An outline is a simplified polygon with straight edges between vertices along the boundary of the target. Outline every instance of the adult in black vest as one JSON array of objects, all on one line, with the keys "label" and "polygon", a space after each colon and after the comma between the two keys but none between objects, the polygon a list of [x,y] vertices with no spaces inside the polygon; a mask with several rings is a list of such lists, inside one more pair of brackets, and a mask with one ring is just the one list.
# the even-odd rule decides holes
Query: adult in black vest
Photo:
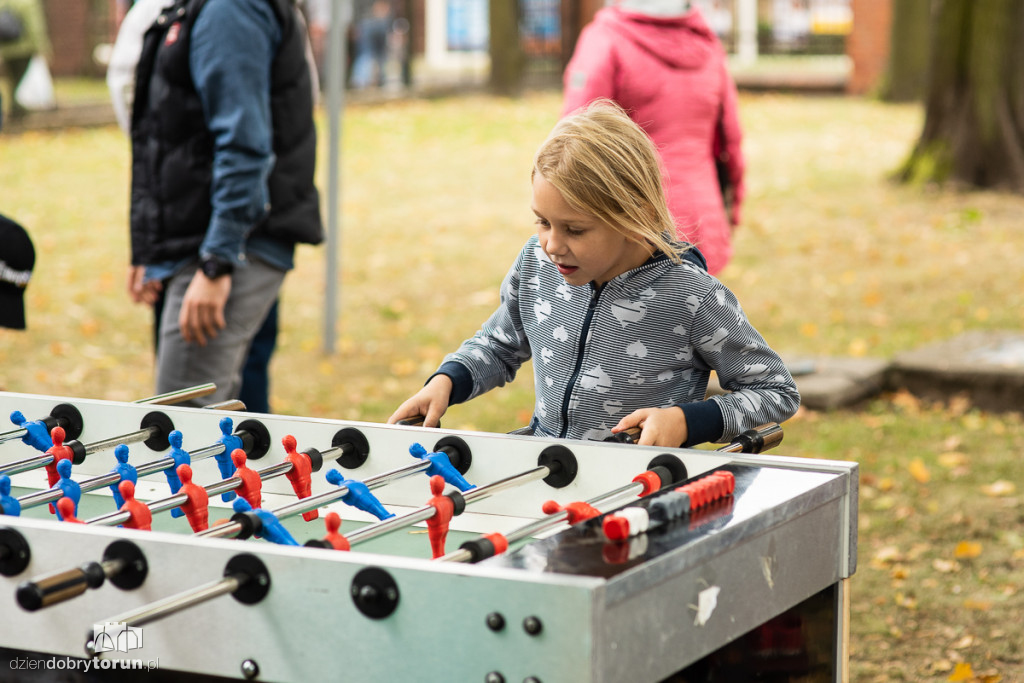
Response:
[{"label": "adult in black vest", "polygon": [[242,364],[252,339],[278,294],[285,273],[293,267],[294,244],[322,242],[318,195],[313,182],[316,143],[311,80],[305,50],[306,32],[290,0],[180,0],[163,12],[146,34],[137,72],[131,131],[133,156],[131,208],[132,267],[128,287],[136,301],[152,302],[162,290],[165,296],[157,361],[157,391],[161,393],[209,381],[217,383],[217,392],[199,402],[214,402],[237,397]]}]

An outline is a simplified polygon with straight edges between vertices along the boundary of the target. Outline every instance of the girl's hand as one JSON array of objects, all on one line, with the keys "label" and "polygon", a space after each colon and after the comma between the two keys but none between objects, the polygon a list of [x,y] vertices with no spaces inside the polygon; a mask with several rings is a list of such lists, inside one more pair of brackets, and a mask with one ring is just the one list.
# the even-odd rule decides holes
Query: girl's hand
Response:
[{"label": "girl's hand", "polygon": [[684,413],[677,405],[669,408],[646,408],[635,411],[621,419],[611,430],[614,434],[633,427],[640,427],[642,430],[637,445],[648,445],[664,447],[678,447],[685,442],[688,436],[688,430]]},{"label": "girl's hand", "polygon": [[393,424],[402,419],[421,415],[425,417],[423,427],[439,427],[440,419],[448,407],[452,388],[452,381],[447,375],[436,375],[418,392],[399,406],[397,410],[388,418],[388,424]]}]

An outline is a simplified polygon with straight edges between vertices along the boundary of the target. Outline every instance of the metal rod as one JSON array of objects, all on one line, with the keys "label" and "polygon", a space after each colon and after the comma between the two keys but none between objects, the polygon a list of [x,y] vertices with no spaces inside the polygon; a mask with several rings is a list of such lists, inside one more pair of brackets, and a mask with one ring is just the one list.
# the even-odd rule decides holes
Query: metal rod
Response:
[{"label": "metal rod", "polygon": [[218,403],[211,403],[208,405],[204,405],[203,409],[209,411],[242,411],[246,410],[246,404],[237,398],[231,398],[227,400],[223,400]]},{"label": "metal rod", "polygon": [[27,428],[21,427],[6,432],[0,433],[0,444],[9,441],[19,439],[25,436],[28,432]]},{"label": "metal rod", "polygon": [[351,546],[409,526],[418,522],[425,521],[433,516],[436,511],[433,506],[425,506],[411,512],[374,523],[363,527],[347,535],[345,535]]},{"label": "metal rod", "polygon": [[[174,403],[178,401],[210,394],[216,390],[216,384],[208,383],[187,389],[137,400],[132,403],[141,404],[156,404],[165,405]],[[28,432],[27,428],[22,427],[0,433],[0,444],[24,437]],[[216,407],[221,409],[230,410],[237,409],[229,406],[234,403],[240,404],[243,411],[245,406],[239,401],[226,401],[222,404],[206,407]]]},{"label": "metal rod", "polygon": [[[154,425],[127,434],[83,445],[85,455],[89,455],[99,451],[105,450],[120,444],[126,444],[144,441],[160,431],[160,427]],[[0,470],[0,474],[14,474],[48,465],[53,462],[53,455],[43,454],[4,465]]]},{"label": "metal rod", "polygon": [[52,455],[42,455],[36,456],[9,463],[0,468],[0,474],[11,475],[41,467],[52,463],[54,459]]},{"label": "metal rod", "polygon": [[[64,495],[61,489],[46,489],[17,498],[23,509],[53,502],[57,500]],[[121,476],[117,471],[79,481],[81,492],[84,493],[119,483]],[[175,464],[174,458],[167,457],[151,461],[139,466],[136,471],[139,477],[168,469]],[[191,452],[191,461],[194,463],[221,453],[226,449],[222,444],[216,444]]]},{"label": "metal rod", "polygon": [[[181,493],[175,493],[169,496],[146,503],[152,513],[157,513],[178,507],[188,501],[186,494]],[[203,487],[210,497],[237,489],[242,483],[241,478],[232,476]],[[86,520],[86,524],[105,526],[113,526],[126,522],[130,517],[128,513],[118,511]],[[265,480],[277,477],[290,471],[293,466],[291,462],[285,461],[257,471],[261,480]],[[205,535],[204,531],[198,535]]]},{"label": "metal rod", "polygon": [[[140,465],[136,470],[138,476],[142,476],[166,470],[173,466],[175,461],[172,457],[165,457]],[[190,451],[190,459],[192,463],[198,462],[220,454],[225,452],[226,448],[223,443],[217,443],[194,451]]]},{"label": "metal rod", "polygon": [[223,595],[236,591],[249,577],[242,573],[235,573],[191,589],[157,602],[112,618],[102,623],[121,623],[131,627],[140,627],[144,625]]},{"label": "metal rod", "polygon": [[[431,518],[435,512],[435,508],[428,505],[403,515],[391,518],[366,526],[346,535],[347,539],[351,545],[371,539]],[[548,476],[550,469],[545,466],[539,466],[531,470],[502,479],[487,485],[472,489],[462,494],[466,504],[481,500],[507,489]]]},{"label": "metal rod", "polygon": [[[335,489],[313,496],[301,499],[271,512],[280,519],[296,515],[339,500],[349,493],[349,489],[344,486],[340,486]],[[367,478],[362,482],[370,489],[374,489],[394,481],[411,475],[429,468],[432,464],[424,459],[408,465]],[[227,538],[235,538],[242,530],[241,524],[230,522],[225,524],[210,528],[196,534],[197,536]],[[328,453],[332,450],[343,450],[339,447],[322,453],[324,460],[328,459]]]},{"label": "metal rod", "polygon": [[[755,428],[742,435],[746,440],[737,440],[716,450],[716,452],[741,452],[751,441],[760,444],[758,452],[772,448],[782,441],[782,429],[778,424],[770,423]],[[552,528],[568,520],[568,511],[559,511],[516,529],[504,536],[509,545]],[[634,482],[586,501],[590,505],[596,507],[602,503],[622,497],[629,494],[642,492],[644,486],[639,482]],[[458,549],[438,558],[437,561],[448,562],[466,562],[471,560],[473,556],[468,550]]]},{"label": "metal rod", "polygon": [[138,404],[161,405],[172,405],[196,398],[206,396],[215,392],[217,388],[215,383],[204,384],[178,390],[137,400],[132,403]]},{"label": "metal rod", "polygon": [[86,455],[116,447],[117,445],[134,443],[147,440],[152,436],[160,431],[160,427],[154,425],[123,435],[91,443],[84,446]]},{"label": "metal rod", "polygon": [[[569,511],[563,510],[533,521],[504,535],[509,545],[555,527],[569,520]],[[630,495],[636,495],[643,491],[643,484],[639,482],[631,482],[631,483],[614,490],[601,494],[585,502],[595,507],[603,503]],[[469,562],[473,556],[470,551],[460,548],[436,559],[440,562]]]}]

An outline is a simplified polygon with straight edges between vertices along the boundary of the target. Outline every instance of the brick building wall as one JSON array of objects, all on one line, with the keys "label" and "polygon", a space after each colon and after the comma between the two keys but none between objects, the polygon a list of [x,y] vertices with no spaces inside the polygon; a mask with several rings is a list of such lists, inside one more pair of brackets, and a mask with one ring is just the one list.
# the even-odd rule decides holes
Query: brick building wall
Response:
[{"label": "brick building wall", "polygon": [[42,0],[52,47],[52,52],[49,64],[51,72],[56,76],[76,76],[91,75],[98,76],[104,74],[104,67],[95,63],[93,53],[96,46],[102,43],[112,41],[114,35],[114,9],[116,0]]},{"label": "brick building wall", "polygon": [[886,69],[890,46],[890,32],[892,20],[892,0],[851,0],[853,19],[852,30],[846,41],[846,51],[852,63],[852,70],[847,85],[847,93],[859,95],[869,93],[877,86]]}]

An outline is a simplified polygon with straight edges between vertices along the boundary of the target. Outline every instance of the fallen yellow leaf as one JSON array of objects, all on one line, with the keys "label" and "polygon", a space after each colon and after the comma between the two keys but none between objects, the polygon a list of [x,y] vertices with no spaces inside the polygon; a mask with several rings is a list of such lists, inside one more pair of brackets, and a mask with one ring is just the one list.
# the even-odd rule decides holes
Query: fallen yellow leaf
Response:
[{"label": "fallen yellow leaf", "polygon": [[980,543],[967,541],[962,541],[956,545],[954,552],[954,557],[958,559],[973,558],[979,557],[982,551],[982,546]]},{"label": "fallen yellow leaf", "polygon": [[938,455],[938,461],[940,465],[948,469],[952,469],[967,463],[967,458],[964,453],[955,451],[949,451]]},{"label": "fallen yellow leaf", "polygon": [[990,610],[992,606],[991,601],[969,598],[964,601],[964,607],[970,610],[986,612]]},{"label": "fallen yellow leaf", "polygon": [[973,677],[973,671],[970,664],[963,662],[958,662],[955,667],[952,673],[946,681],[957,682],[970,681]]},{"label": "fallen yellow leaf", "polygon": [[910,474],[918,483],[925,484],[930,480],[930,472],[928,468],[922,460],[918,458],[916,458],[908,464],[908,469]]},{"label": "fallen yellow leaf", "polygon": [[986,495],[992,497],[1003,497],[1013,495],[1016,491],[1016,487],[1014,483],[1006,480],[998,480],[990,484],[981,487],[982,492]]}]

